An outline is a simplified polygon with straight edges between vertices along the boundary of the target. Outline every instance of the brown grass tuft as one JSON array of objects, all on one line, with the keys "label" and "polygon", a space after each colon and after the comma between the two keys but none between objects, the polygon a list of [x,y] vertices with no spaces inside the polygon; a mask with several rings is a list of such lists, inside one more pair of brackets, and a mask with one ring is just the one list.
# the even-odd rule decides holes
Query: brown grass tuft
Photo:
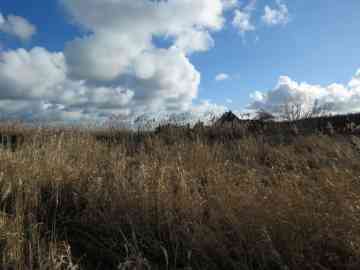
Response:
[{"label": "brown grass tuft", "polygon": [[27,140],[14,151],[0,150],[0,249],[2,269],[250,269],[360,269],[360,153],[354,145],[354,138],[343,136],[330,137],[321,135],[298,137],[290,143],[274,143],[266,138],[249,136],[228,140],[224,137],[218,142],[210,142],[201,135],[192,134],[184,136],[174,133],[163,135],[146,134],[142,136],[128,133],[117,136],[116,143],[95,139],[92,131],[29,129]]}]

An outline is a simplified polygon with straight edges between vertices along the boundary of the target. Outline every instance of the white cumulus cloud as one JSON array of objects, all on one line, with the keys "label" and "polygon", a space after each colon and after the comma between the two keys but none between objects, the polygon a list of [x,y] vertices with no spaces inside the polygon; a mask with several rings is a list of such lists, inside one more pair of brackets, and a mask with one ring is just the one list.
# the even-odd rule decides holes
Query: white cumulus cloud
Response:
[{"label": "white cumulus cloud", "polygon": [[12,35],[22,40],[29,40],[36,32],[37,31],[35,25],[31,24],[29,21],[24,18],[19,16],[13,15],[3,16],[0,12],[0,31],[4,32],[10,35]]},{"label": "white cumulus cloud", "polygon": [[315,104],[329,113],[343,114],[347,113],[360,112],[360,69],[350,81],[347,85],[344,85],[335,83],[325,86],[308,84],[304,82],[299,83],[286,76],[281,76],[275,88],[266,92],[255,91],[251,96],[253,101],[248,108],[254,110],[258,110],[263,109],[272,113],[279,113],[285,104],[299,104],[306,110],[311,110]]},{"label": "white cumulus cloud", "polygon": [[[28,50],[23,49],[0,51],[0,114],[7,118],[43,119],[51,121],[104,120],[115,114],[131,118],[141,114],[162,111],[170,114],[176,112],[189,112],[193,113],[197,110],[194,102],[197,98],[201,75],[190,61],[189,54],[208,50],[215,44],[211,34],[222,29],[225,21],[224,12],[237,5],[237,1],[227,0],[200,0],[194,1],[174,0],[170,1],[126,0],[60,0],[74,24],[84,30],[83,34],[67,42],[63,52],[51,52],[44,48],[38,47]],[[166,38],[170,43],[167,48],[157,47],[154,38]],[[0,22],[2,26],[11,22],[13,29],[17,28],[11,16],[6,17],[0,16]],[[35,28],[26,35],[24,31],[16,30],[19,37],[28,38],[36,31]],[[200,105],[204,108],[219,108],[209,103]]]},{"label": "white cumulus cloud", "polygon": [[85,115],[100,116],[112,109],[116,110],[129,104],[134,94],[132,91],[118,86],[100,86],[90,85],[82,80],[72,80],[68,78],[68,72],[63,53],[52,53],[40,47],[36,47],[29,51],[22,49],[6,51],[0,54],[0,101],[1,107],[0,112],[3,117],[14,118],[18,117],[28,119],[58,118],[62,115],[70,114],[75,112],[79,115]]}]

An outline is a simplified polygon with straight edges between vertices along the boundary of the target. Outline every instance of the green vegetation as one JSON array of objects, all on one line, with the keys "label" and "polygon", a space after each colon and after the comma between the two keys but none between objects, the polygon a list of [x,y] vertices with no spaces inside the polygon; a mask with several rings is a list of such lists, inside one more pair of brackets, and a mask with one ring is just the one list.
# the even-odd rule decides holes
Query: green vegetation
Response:
[{"label": "green vegetation", "polygon": [[[360,269],[360,138],[348,135],[310,135],[274,140],[268,136],[247,134],[237,137],[225,128],[209,134],[200,128],[185,136],[182,129],[170,129],[162,132],[143,134],[117,133],[116,143],[106,143],[102,140],[96,140],[93,133],[75,130],[55,131],[41,129],[26,131],[26,140],[15,151],[0,150],[0,248],[2,269],[179,269],[244,269],[249,270],[272,269],[354,269]],[[216,136],[223,139],[208,140]]]}]

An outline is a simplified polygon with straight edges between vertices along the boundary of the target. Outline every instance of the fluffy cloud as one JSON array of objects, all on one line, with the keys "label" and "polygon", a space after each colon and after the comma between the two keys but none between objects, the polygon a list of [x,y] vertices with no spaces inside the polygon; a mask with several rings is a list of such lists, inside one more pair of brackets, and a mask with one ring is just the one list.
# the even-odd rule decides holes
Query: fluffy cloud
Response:
[{"label": "fluffy cloud", "polygon": [[[103,1],[95,0],[62,0],[62,2],[78,24],[97,35],[102,35],[97,40],[107,39],[111,36],[115,35],[112,41],[118,44],[123,44],[127,48],[130,44],[140,51],[144,48],[149,48],[153,36],[165,36],[173,38],[177,44],[181,44],[180,48],[195,50],[197,49],[192,47],[193,37],[203,43],[207,41],[212,42],[208,34],[208,30],[220,30],[224,22],[223,13],[226,1],[216,0],[209,4],[207,0],[189,1],[183,1],[179,0],[169,1],[150,1],[146,0],[134,1],[130,0],[114,1],[107,0]],[[204,45],[195,45],[203,50]],[[94,43],[100,42],[98,41],[87,41]]]},{"label": "fluffy cloud", "polygon": [[206,51],[213,47],[215,43],[210,34],[208,31],[201,31],[192,29],[188,31],[181,34],[177,39],[173,47],[173,48],[177,48],[184,52],[188,54],[194,52]]},{"label": "fluffy cloud", "polygon": [[268,25],[273,26],[271,25],[287,24],[289,21],[289,14],[287,6],[279,0],[277,0],[276,3],[276,8],[271,8],[269,5],[265,6],[264,11],[264,15],[262,16],[262,20]]},{"label": "fluffy cloud", "polygon": [[349,83],[349,87],[354,88],[360,88],[360,69],[358,69],[355,75]]},{"label": "fluffy cloud", "polygon": [[[104,120],[115,114],[120,114],[129,119],[145,113],[164,112],[168,114],[175,112],[185,112],[192,113],[197,110],[193,103],[197,97],[200,80],[200,74],[190,62],[189,55],[196,52],[206,51],[214,45],[211,33],[222,29],[225,21],[224,12],[237,5],[237,1],[229,0],[213,0],[210,5],[208,0],[187,1],[179,0],[167,1],[127,0],[60,0],[74,23],[83,29],[85,34],[67,42],[64,52],[50,52],[44,48],[38,47],[29,50],[19,49],[0,52],[0,113],[6,117],[55,121],[69,121]],[[171,44],[166,48],[157,47],[154,38],[167,38]],[[1,26],[14,19],[0,17]],[[197,105],[203,108],[217,107],[208,103]]]},{"label": "fluffy cloud", "polygon": [[231,77],[227,74],[225,73],[219,73],[221,74],[217,74],[215,78],[216,81],[222,81],[227,80]]},{"label": "fluffy cloud", "polygon": [[360,70],[359,70],[347,85],[337,84],[335,83],[327,86],[313,85],[306,83],[299,83],[286,76],[281,76],[277,84],[274,89],[267,92],[254,92],[251,96],[253,100],[252,104],[249,105],[249,109],[256,110],[262,109],[276,114],[280,112],[284,105],[289,104],[300,104],[304,110],[311,110],[315,103],[329,113],[336,113],[340,114],[356,112],[360,112]]},{"label": "fluffy cloud", "polygon": [[6,51],[0,54],[0,83],[2,91],[0,93],[2,99],[6,98],[21,99],[32,99],[41,96],[46,99],[50,95],[59,95],[54,90],[56,86],[64,81],[66,77],[66,69],[64,56],[60,53],[54,53],[52,54],[42,48],[37,47],[28,52],[29,51],[22,49]]},{"label": "fluffy cloud", "polygon": [[208,125],[212,123],[222,115],[229,110],[226,106],[214,104],[210,101],[207,100],[203,101],[199,104],[192,106],[188,113],[188,117],[191,121],[190,122],[191,124],[195,124],[200,121]]},{"label": "fluffy cloud", "polygon": [[[188,55],[195,52],[207,51],[215,44],[211,36],[211,31],[218,31],[223,27],[224,21],[223,12],[234,4],[234,1],[215,0],[209,4],[207,0],[190,1],[176,0],[171,1],[125,0],[119,1],[107,0],[103,1],[93,0],[62,0],[63,5],[72,16],[74,21],[89,32],[88,36],[82,37],[68,43],[64,53],[71,78],[79,80],[86,80],[89,84],[126,86],[134,93],[131,104],[131,110],[134,115],[142,112],[163,111],[168,112],[188,110],[197,96],[200,79],[200,74],[189,61]],[[157,48],[153,42],[153,37],[165,37],[172,42],[168,48]]]},{"label": "fluffy cloud", "polygon": [[31,119],[43,119],[53,117],[57,114],[57,118],[75,113],[79,115],[86,114],[98,117],[112,109],[116,110],[129,104],[134,94],[132,91],[118,86],[117,87],[88,85],[85,81],[77,81],[69,79],[64,56],[62,53],[51,53],[41,47],[37,47],[29,51],[23,49],[19,49],[14,51],[6,51],[0,54],[0,87],[2,90],[0,94],[1,114],[7,117]]},{"label": "fluffy cloud", "polygon": [[236,9],[234,15],[235,13],[234,18],[232,22],[233,26],[242,34],[245,34],[246,32],[253,31],[255,30],[255,26],[251,23],[251,14],[250,12],[242,11],[238,9]]},{"label": "fluffy cloud", "polygon": [[16,37],[21,39],[22,40],[27,40],[31,38],[36,32],[36,27],[25,19],[25,18],[18,16],[13,15],[9,15],[5,18],[0,12],[0,31],[4,32],[10,35],[16,36]]},{"label": "fluffy cloud", "polygon": [[127,34],[101,32],[76,39],[67,43],[66,47],[64,52],[69,69],[72,76],[79,79],[105,81],[110,81],[115,79],[120,75],[130,70],[133,60],[141,54],[141,52],[150,46],[150,39],[142,44],[135,39],[137,38]]}]

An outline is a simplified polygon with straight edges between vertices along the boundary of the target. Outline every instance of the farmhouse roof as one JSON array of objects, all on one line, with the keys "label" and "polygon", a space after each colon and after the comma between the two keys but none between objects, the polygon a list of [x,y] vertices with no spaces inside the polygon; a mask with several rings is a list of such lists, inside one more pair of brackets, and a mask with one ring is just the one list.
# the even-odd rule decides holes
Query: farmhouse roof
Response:
[{"label": "farmhouse roof", "polygon": [[231,111],[225,113],[216,121],[215,125],[222,125],[228,123],[238,123],[242,121]]}]

